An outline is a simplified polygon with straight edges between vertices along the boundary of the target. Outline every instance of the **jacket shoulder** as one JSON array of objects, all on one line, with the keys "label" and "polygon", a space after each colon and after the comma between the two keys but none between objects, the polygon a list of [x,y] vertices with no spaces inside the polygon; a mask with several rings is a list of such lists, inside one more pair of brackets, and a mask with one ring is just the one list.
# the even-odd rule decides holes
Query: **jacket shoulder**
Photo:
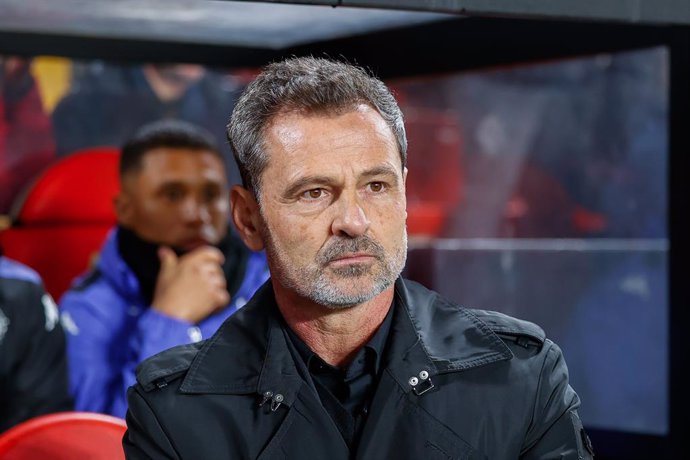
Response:
[{"label": "jacket shoulder", "polygon": [[539,326],[531,322],[515,318],[511,316],[498,312],[486,310],[472,309],[470,311],[479,319],[484,323],[495,333],[504,340],[509,340],[518,344],[524,347],[533,346],[541,347],[544,343],[546,339],[546,335],[543,329]]},{"label": "jacket shoulder", "polygon": [[31,283],[37,285],[42,285],[42,280],[36,271],[25,265],[12,259],[10,259],[4,256],[0,256],[0,278],[10,280],[21,282],[22,281]]},{"label": "jacket shoulder", "polygon": [[137,366],[136,373],[136,380],[145,392],[166,387],[169,383],[185,375],[191,366],[194,360],[205,341],[190,344],[177,346],[164,351],[153,356],[145,360]]}]

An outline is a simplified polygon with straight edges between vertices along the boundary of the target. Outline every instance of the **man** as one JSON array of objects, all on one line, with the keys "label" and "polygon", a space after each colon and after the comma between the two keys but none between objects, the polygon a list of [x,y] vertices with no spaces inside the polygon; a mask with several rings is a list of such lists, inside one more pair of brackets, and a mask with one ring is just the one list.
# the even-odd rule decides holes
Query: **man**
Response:
[{"label": "man", "polygon": [[65,352],[65,340],[56,306],[49,294],[45,293],[39,275],[31,269],[2,255],[0,250],[0,433],[21,422],[42,414],[71,410],[72,402],[68,390],[67,362]]},{"label": "man", "polygon": [[268,276],[264,256],[248,250],[239,239],[228,231],[229,209],[229,192],[222,158],[210,134],[193,125],[174,121],[162,121],[144,127],[123,147],[120,165],[121,191],[114,204],[119,225],[103,245],[97,267],[61,299],[63,322],[68,335],[71,384],[77,410],[99,411],[122,417],[126,414],[126,388],[135,382],[134,370],[141,360],[172,346],[198,341],[213,334],[223,321],[245,303]]},{"label": "man", "polygon": [[232,188],[233,218],[245,243],[254,250],[266,248],[271,277],[241,312],[229,319],[209,341],[167,351],[142,365],[129,395],[128,432],[123,441],[128,458],[238,458],[340,459],[421,458],[504,459],[589,458],[577,413],[578,397],[568,385],[567,371],[560,351],[535,325],[492,312],[466,310],[419,285],[399,278],[406,256],[405,202],[406,142],[402,117],[395,100],[382,82],[347,64],[312,58],[297,58],[269,65],[247,89],[234,110],[228,132],[246,186]]}]

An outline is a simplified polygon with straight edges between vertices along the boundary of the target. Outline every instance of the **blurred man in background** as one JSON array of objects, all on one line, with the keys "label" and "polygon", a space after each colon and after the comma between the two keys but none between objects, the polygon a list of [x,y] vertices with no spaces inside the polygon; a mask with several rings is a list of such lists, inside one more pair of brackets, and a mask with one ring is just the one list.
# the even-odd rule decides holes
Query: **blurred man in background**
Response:
[{"label": "blurred man in background", "polygon": [[145,126],[123,147],[120,165],[121,191],[115,202],[118,225],[103,245],[97,267],[82,279],[61,300],[63,320],[68,336],[71,382],[77,409],[103,412],[123,417],[126,410],[125,391],[135,381],[134,369],[143,359],[174,345],[195,342],[213,334],[219,325],[246,302],[267,277],[264,254],[250,252],[229,229],[229,190],[222,157],[211,135],[203,129],[185,122],[166,120]]}]

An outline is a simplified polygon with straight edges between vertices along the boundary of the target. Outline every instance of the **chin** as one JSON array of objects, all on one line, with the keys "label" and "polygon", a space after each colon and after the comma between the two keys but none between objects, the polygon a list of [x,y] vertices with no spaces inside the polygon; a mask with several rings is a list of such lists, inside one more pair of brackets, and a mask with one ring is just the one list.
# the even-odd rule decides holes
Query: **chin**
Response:
[{"label": "chin", "polygon": [[371,300],[383,292],[393,284],[393,280],[383,279],[375,279],[359,280],[354,277],[346,280],[341,279],[322,282],[313,287],[310,297],[313,301],[330,309],[343,309],[352,307],[367,302]]}]

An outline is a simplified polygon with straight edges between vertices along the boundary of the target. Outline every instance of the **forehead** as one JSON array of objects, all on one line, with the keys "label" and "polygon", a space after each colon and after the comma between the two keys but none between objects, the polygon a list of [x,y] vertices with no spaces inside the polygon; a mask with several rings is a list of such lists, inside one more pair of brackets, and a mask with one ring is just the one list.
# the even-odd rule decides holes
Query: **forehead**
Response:
[{"label": "forehead", "polygon": [[136,172],[138,180],[158,182],[171,180],[190,181],[208,180],[226,182],[224,166],[222,161],[216,153],[207,150],[182,148],[159,147],[148,151],[142,156],[140,169]]},{"label": "forehead", "polygon": [[385,120],[373,109],[366,105],[360,105],[354,110],[332,114],[293,112],[279,114],[273,119],[266,132],[266,148],[268,155],[267,169],[279,169],[286,173],[313,166],[321,170],[326,170],[348,164],[352,167],[386,163],[402,172],[402,165],[395,136]]}]

